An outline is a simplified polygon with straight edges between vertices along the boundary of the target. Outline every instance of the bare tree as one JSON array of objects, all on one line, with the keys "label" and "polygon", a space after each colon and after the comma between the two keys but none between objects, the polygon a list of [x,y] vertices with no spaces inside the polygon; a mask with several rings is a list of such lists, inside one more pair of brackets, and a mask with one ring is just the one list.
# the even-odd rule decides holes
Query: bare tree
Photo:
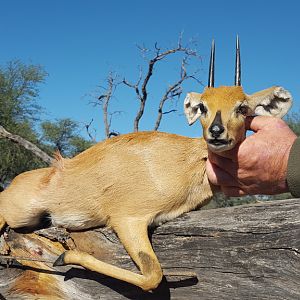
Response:
[{"label": "bare tree", "polygon": [[162,97],[159,104],[158,110],[158,114],[153,131],[157,131],[160,125],[162,119],[162,115],[178,111],[176,109],[168,110],[170,111],[163,112],[163,108],[166,101],[180,96],[182,92],[182,84],[185,80],[189,79],[193,79],[195,80],[200,84],[202,83],[195,77],[196,73],[189,75],[188,74],[186,70],[186,67],[189,56],[185,56],[182,61],[181,67],[180,78],[178,81],[168,87],[166,91]]},{"label": "bare tree", "polygon": [[[135,92],[140,105],[138,111],[134,120],[134,132],[139,131],[139,122],[143,115],[148,96],[148,84],[150,79],[153,74],[153,71],[155,64],[172,54],[180,52],[184,53],[186,57],[184,60],[181,79],[176,83],[170,87],[167,91],[165,95],[166,99],[162,98],[161,105],[161,110],[159,109],[159,115],[157,123],[157,129],[159,125],[162,117],[162,108],[166,100],[169,99],[172,94],[176,95],[180,91],[182,82],[189,78],[193,78],[193,76],[184,75],[186,72],[185,67],[187,58],[193,56],[197,56],[197,52],[189,47],[188,46],[184,47],[182,44],[182,36],[180,35],[177,47],[163,51],[158,46],[156,42],[155,46],[154,55],[148,62],[147,71],[144,77],[141,68],[140,71],[139,78],[135,84],[129,83],[124,77],[123,83],[129,87],[134,89]],[[150,51],[144,47],[139,47],[142,52],[143,53]]]},{"label": "bare tree", "polygon": [[107,87],[102,87],[100,88],[104,89],[104,93],[97,97],[97,100],[92,102],[95,105],[99,105],[102,107],[103,117],[105,132],[105,137],[108,138],[112,137],[120,134],[114,131],[111,131],[111,124],[113,115],[122,113],[119,111],[109,112],[108,110],[109,104],[117,87],[120,82],[118,81],[118,77],[115,73],[111,72],[110,72],[106,79]]}]

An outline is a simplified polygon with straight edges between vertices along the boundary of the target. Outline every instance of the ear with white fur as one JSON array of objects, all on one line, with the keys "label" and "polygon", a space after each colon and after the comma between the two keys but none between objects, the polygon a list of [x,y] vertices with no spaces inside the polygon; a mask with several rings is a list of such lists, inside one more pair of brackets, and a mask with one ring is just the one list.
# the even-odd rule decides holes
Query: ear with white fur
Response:
[{"label": "ear with white fur", "polygon": [[292,97],[289,91],[288,91],[283,88],[278,86],[275,86],[270,88],[247,96],[247,100],[253,115],[275,116],[281,118],[287,113],[290,108],[292,104]]},{"label": "ear with white fur", "polygon": [[201,111],[200,107],[203,106],[201,98],[202,94],[196,93],[188,93],[184,101],[184,111],[189,124],[190,125],[194,124],[196,120],[200,117],[202,112]]}]

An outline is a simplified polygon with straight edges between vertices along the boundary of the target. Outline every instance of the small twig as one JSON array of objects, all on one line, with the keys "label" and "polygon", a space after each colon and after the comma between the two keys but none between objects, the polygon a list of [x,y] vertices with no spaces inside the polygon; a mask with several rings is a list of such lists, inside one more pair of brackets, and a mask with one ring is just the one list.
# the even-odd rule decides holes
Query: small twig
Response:
[{"label": "small twig", "polygon": [[92,123],[94,120],[92,119],[89,124],[85,124],[85,126],[87,133],[91,140],[91,141],[96,142],[95,136],[92,136],[91,132],[90,134],[90,127]]},{"label": "small twig", "polygon": [[163,271],[163,273],[165,276],[176,277],[183,277],[196,278],[198,277],[196,273],[195,272],[187,271]]},{"label": "small twig", "polygon": [[173,109],[169,111],[167,111],[162,113],[163,115],[168,114],[173,112],[177,112],[177,109]]},{"label": "small twig", "polygon": [[5,259],[7,263],[10,263],[10,261],[33,261],[47,263],[53,264],[55,262],[51,260],[40,259],[38,258],[22,257],[18,256],[4,255],[0,255],[0,262],[3,259]]}]

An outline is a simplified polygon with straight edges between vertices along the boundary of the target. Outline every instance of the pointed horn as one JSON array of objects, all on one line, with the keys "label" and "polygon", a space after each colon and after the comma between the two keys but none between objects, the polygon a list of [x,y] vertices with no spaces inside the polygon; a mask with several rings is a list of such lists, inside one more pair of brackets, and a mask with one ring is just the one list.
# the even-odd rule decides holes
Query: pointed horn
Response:
[{"label": "pointed horn", "polygon": [[214,71],[215,55],[215,43],[213,39],[211,49],[210,61],[209,72],[208,84],[208,87],[214,87]]},{"label": "pointed horn", "polygon": [[241,86],[241,64],[240,51],[240,47],[239,38],[237,35],[236,42],[236,56],[235,73],[235,85],[237,86]]}]

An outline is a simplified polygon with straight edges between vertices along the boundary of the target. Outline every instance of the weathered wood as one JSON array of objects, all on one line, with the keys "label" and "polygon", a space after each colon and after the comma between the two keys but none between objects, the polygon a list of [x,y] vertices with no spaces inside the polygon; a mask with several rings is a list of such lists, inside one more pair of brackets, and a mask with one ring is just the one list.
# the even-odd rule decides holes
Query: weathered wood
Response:
[{"label": "weathered wood", "polygon": [[[136,287],[75,266],[70,266],[53,268],[51,263],[31,262],[22,261],[18,263],[12,262],[11,268],[5,268],[3,258],[0,273],[0,293],[4,299],[166,299],[273,299],[300,299],[300,199],[266,202],[229,208],[206,210],[192,212],[163,225],[153,231],[152,238],[153,246],[163,268],[165,274],[173,272],[182,273],[189,271],[197,273],[197,278],[183,274],[176,277],[167,275],[157,290],[152,293],[145,293]],[[65,248],[76,248],[90,253],[102,260],[128,269],[137,270],[114,234],[108,229],[97,229],[84,232],[74,232],[69,234],[62,230],[48,229],[31,234],[17,233],[11,230],[5,240],[11,251],[11,255],[32,257],[52,261],[63,251],[62,243]]]}]

